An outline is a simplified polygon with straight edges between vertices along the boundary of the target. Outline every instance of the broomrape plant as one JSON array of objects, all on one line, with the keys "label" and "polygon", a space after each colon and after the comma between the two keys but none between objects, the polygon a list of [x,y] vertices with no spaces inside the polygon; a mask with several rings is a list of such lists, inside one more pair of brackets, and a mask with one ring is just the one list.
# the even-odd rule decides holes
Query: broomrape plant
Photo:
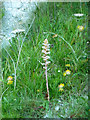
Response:
[{"label": "broomrape plant", "polygon": [[50,58],[49,53],[50,55],[50,51],[48,41],[49,40],[45,39],[42,47],[44,49],[42,50],[43,56],[42,57],[44,61],[45,62],[41,64],[45,66],[43,68],[45,69],[46,83],[47,90],[48,100],[49,102],[49,89],[48,85],[47,72],[47,66],[50,62],[48,59]]}]

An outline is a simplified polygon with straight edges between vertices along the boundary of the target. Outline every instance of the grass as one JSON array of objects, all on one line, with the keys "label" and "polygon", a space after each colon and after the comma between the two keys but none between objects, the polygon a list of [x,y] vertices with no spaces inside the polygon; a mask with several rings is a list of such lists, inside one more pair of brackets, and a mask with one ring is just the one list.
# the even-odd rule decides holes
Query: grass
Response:
[{"label": "grass", "polygon": [[[10,43],[11,46],[7,46],[6,48],[2,48],[2,70],[3,74],[2,87],[2,91],[5,92],[2,97],[2,117],[5,118],[47,118],[45,117],[52,118],[88,118],[88,109],[89,111],[88,104],[88,67],[87,44],[87,18],[88,10],[87,3],[81,3],[82,6],[80,10],[80,3],[40,3],[35,12],[35,18],[31,26],[28,26],[28,31],[24,34],[19,34],[14,37]],[[41,50],[42,52],[42,42],[47,38],[50,45],[50,60],[51,62],[48,66],[48,76],[49,86],[50,102],[48,102],[46,89],[45,72],[41,63],[43,62],[42,55]],[[14,83],[8,87],[10,88],[6,91],[4,91],[8,88],[7,81],[8,76],[13,76]],[[75,13],[80,13],[82,8],[83,15],[85,16],[78,18],[72,15]],[[70,69],[71,73],[70,75],[62,76],[66,69]],[[77,28],[78,24],[84,26],[84,30],[80,32]],[[58,87],[60,83],[64,83],[63,91],[61,92]],[[64,66],[67,64],[70,64],[70,68]],[[56,109],[57,105],[59,108],[58,110]],[[56,35],[56,37],[53,36]],[[16,86],[15,84],[16,80]]]}]

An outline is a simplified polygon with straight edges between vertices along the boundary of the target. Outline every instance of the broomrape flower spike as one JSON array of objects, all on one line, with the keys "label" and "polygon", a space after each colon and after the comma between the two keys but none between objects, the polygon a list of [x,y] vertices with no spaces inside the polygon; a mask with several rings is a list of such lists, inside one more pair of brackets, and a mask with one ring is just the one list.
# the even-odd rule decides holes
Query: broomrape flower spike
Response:
[{"label": "broomrape flower spike", "polygon": [[42,50],[43,56],[42,57],[44,61],[45,62],[41,64],[45,66],[43,68],[45,69],[46,83],[47,90],[48,98],[48,102],[49,100],[49,90],[48,85],[47,72],[47,65],[51,62],[47,59],[50,59],[50,55],[49,57],[50,51],[48,41],[49,40],[45,39],[42,47],[44,49]]}]

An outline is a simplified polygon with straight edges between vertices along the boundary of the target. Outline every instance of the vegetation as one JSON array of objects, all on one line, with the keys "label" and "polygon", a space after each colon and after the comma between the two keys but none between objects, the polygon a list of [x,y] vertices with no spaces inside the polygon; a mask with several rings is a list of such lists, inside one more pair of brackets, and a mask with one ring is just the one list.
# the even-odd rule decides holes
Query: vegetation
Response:
[{"label": "vegetation", "polygon": [[[88,45],[87,38],[87,18],[88,10],[87,3],[81,3],[81,8],[79,2],[77,3],[40,3],[37,7],[35,13],[34,11],[35,18],[32,23],[28,27],[26,33],[20,33],[22,34],[17,33],[16,36],[9,40],[11,46],[5,47],[7,48],[2,48],[2,70],[3,74],[2,85],[2,112],[3,118],[87,118],[89,109],[88,106],[88,62],[87,49]],[[43,69],[42,46],[43,41],[47,38],[49,44],[50,50],[50,57],[49,61],[51,62],[47,67],[47,75],[48,79],[49,93],[50,101],[47,100],[47,93],[45,73],[45,69]],[[84,15],[80,17],[74,16],[75,13],[83,13]],[[13,76],[13,83],[12,81]]]}]

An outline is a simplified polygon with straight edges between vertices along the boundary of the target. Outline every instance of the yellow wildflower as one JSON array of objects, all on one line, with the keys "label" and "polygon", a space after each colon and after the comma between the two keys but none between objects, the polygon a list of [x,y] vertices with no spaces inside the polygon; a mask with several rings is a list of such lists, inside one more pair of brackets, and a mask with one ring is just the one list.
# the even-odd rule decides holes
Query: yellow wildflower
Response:
[{"label": "yellow wildflower", "polygon": [[38,92],[40,92],[39,88],[37,91]]},{"label": "yellow wildflower", "polygon": [[9,80],[7,84],[9,84],[9,85],[13,83],[13,81]]},{"label": "yellow wildflower", "polygon": [[70,67],[70,64],[67,64],[64,66],[69,67]]},{"label": "yellow wildflower", "polygon": [[77,27],[79,31],[83,31],[84,30],[84,26],[80,26],[78,25]]},{"label": "yellow wildflower", "polygon": [[68,75],[72,72],[70,70],[66,70],[66,74]]},{"label": "yellow wildflower", "polygon": [[10,75],[7,79],[8,81],[7,85],[8,83],[9,85],[13,83],[12,79],[14,78],[11,76]]},{"label": "yellow wildflower", "polygon": [[6,79],[8,80],[12,80],[13,78],[14,77],[10,76]]},{"label": "yellow wildflower", "polygon": [[63,76],[69,75],[71,72],[70,70],[66,70],[63,74]]},{"label": "yellow wildflower", "polygon": [[63,88],[59,88],[59,91],[63,91]]},{"label": "yellow wildflower", "polygon": [[59,88],[59,91],[63,91],[63,88]]},{"label": "yellow wildflower", "polygon": [[66,76],[66,72],[65,73],[64,71],[63,76]]},{"label": "yellow wildflower", "polygon": [[64,84],[61,83],[59,86],[60,87],[64,87]]},{"label": "yellow wildflower", "polygon": [[59,36],[56,34],[52,36],[54,37],[52,38]]},{"label": "yellow wildflower", "polygon": [[59,87],[59,91],[63,91],[64,84],[61,83],[58,87]]}]

